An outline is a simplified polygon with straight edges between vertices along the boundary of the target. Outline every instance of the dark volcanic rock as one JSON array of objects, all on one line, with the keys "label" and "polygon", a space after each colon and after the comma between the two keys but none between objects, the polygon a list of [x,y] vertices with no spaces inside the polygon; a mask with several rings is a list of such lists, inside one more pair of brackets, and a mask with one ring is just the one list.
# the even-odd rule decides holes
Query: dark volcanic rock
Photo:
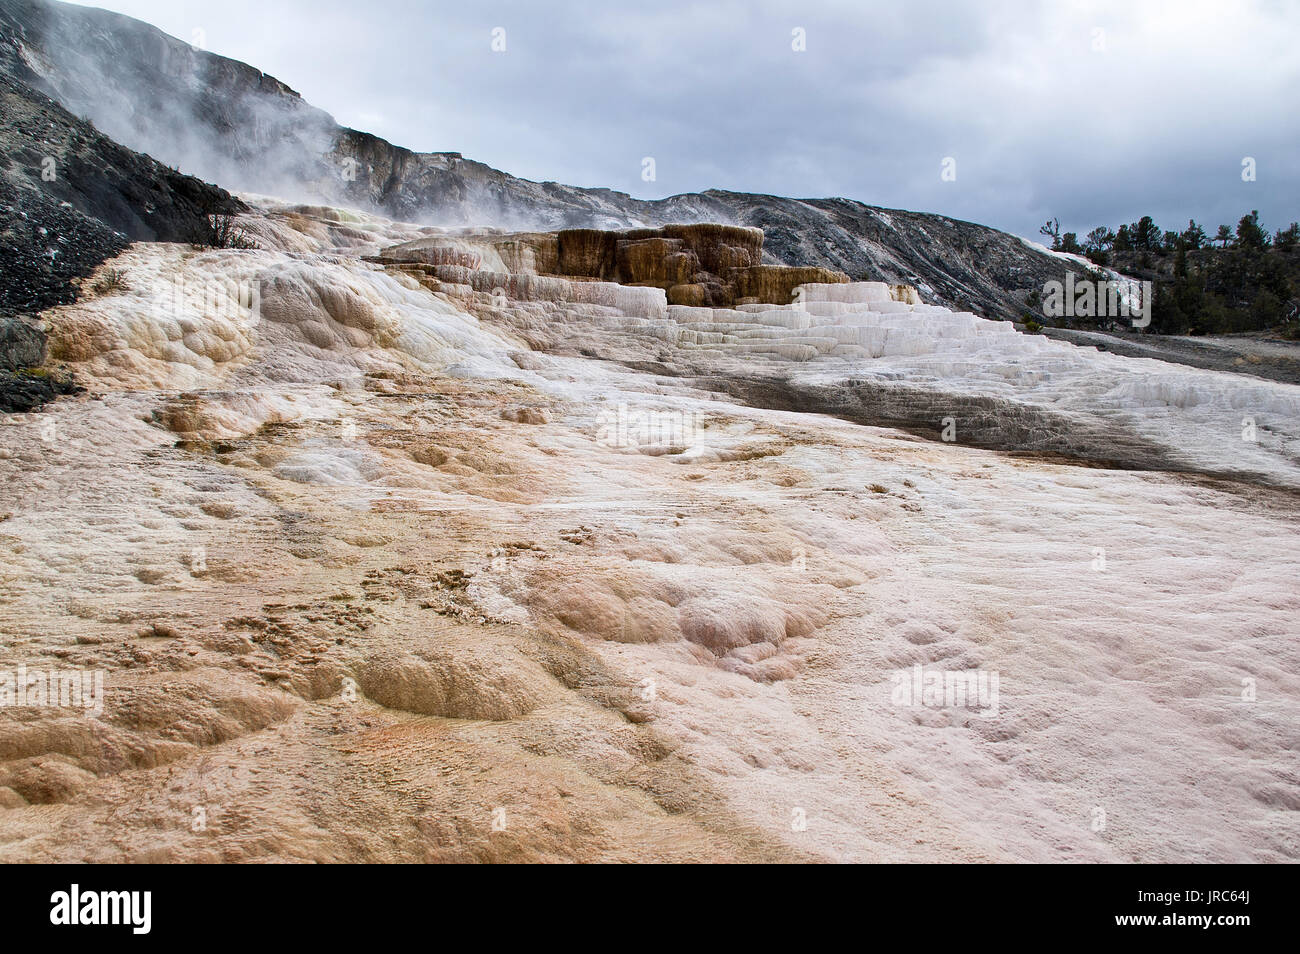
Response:
[{"label": "dark volcanic rock", "polygon": [[0,314],[33,313],[75,300],[74,278],[87,276],[106,259],[120,253],[131,240],[188,241],[200,234],[210,215],[241,211],[244,205],[219,188],[181,174],[112,141],[44,95],[0,73]]},{"label": "dark volcanic rock", "polygon": [[846,199],[801,199],[712,191],[647,202],[620,192],[522,180],[453,152],[418,154],[369,134],[341,127],[278,80],[248,65],[196,49],[142,22],[104,11],[39,0],[0,0],[0,69],[48,93],[77,113],[85,113],[118,141],[230,187],[376,210],[393,218],[430,224],[496,226],[512,230],[615,229],[712,222],[763,228],[765,265],[822,266],[853,278],[914,284],[926,300],[995,317],[1022,318],[1024,296],[1050,280],[1063,280],[1071,265],[1001,231],[932,214],[881,209]]},{"label": "dark volcanic rock", "polygon": [[121,252],[128,243],[125,237],[96,220],[35,190],[18,188],[0,180],[0,314],[34,313],[75,300],[77,290],[70,280],[88,275],[103,261]]},{"label": "dark volcanic rock", "polygon": [[11,371],[38,366],[44,363],[47,352],[47,336],[36,326],[15,318],[0,317],[0,370]]},{"label": "dark volcanic rock", "polygon": [[84,390],[67,377],[54,374],[42,374],[25,371],[19,372],[0,371],[0,413],[12,413],[32,411],[61,395],[77,393]]},{"label": "dark volcanic rock", "polygon": [[201,229],[208,215],[240,212],[246,207],[223,190],[181,173],[120,145],[39,92],[0,73],[0,156],[4,159],[3,178],[12,185],[40,193],[47,200],[68,205],[81,214],[97,220],[132,241],[187,241]]},{"label": "dark volcanic rock", "polygon": [[78,290],[74,280],[90,275],[101,263],[123,251],[131,240],[188,241],[202,234],[212,215],[239,212],[246,207],[223,190],[172,170],[111,140],[43,94],[0,71],[0,412],[27,411],[78,388],[56,374],[28,370],[42,366],[46,355],[44,334],[20,317],[74,301]]},{"label": "dark volcanic rock", "polygon": [[47,351],[46,334],[33,323],[18,318],[0,317],[0,413],[26,412],[37,408],[59,395],[75,393],[81,390],[68,375],[37,368],[45,361]]}]

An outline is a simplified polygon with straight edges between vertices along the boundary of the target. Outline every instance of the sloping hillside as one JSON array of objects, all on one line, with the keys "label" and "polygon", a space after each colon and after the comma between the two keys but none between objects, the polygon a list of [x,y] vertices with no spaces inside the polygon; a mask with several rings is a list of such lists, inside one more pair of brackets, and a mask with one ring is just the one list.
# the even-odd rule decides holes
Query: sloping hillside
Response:
[{"label": "sloping hillside", "polygon": [[366,133],[342,127],[279,80],[248,65],[196,49],[140,21],[103,11],[41,0],[0,0],[0,69],[48,93],[78,115],[86,115],[116,140],[225,187],[377,211],[394,219],[441,225],[493,225],[513,229],[618,228],[681,223],[716,222],[761,227],[767,235],[765,257],[769,264],[824,266],[854,278],[915,284],[928,299],[994,317],[1020,318],[1024,294],[1062,276],[1070,265],[1004,232],[934,214],[888,210],[845,199],[797,199],[711,190],[647,202],[620,192],[522,180],[454,152],[416,153]]},{"label": "sloping hillside", "polygon": [[224,191],[119,145],[48,98],[8,76],[0,75],[0,256],[4,279],[0,284],[0,314],[37,311],[72,300],[71,279],[89,274],[99,263],[121,251],[129,241],[188,241],[199,235],[210,214],[240,211],[245,206]]}]

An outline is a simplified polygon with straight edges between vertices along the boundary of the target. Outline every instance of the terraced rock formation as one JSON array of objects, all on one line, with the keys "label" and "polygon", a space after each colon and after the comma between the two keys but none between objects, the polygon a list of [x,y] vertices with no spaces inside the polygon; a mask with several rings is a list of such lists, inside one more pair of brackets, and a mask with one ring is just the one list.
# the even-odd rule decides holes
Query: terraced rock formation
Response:
[{"label": "terraced rock formation", "polygon": [[[763,230],[766,236],[763,264],[827,269],[857,279],[914,285],[927,300],[992,317],[1021,318],[1027,293],[1082,267],[1074,260],[1053,255],[1005,232],[941,215],[880,208],[844,198],[791,198],[713,190],[645,201],[617,191],[524,180],[453,152],[417,153],[362,131],[344,128],[281,81],[247,64],[210,54],[129,17],[48,0],[0,0],[0,70],[56,99],[76,115],[86,115],[116,141],[227,188],[376,212],[394,220],[442,226],[492,226],[512,231],[581,229],[616,230],[656,228],[669,223],[720,223]],[[790,280],[752,271],[735,298],[767,298],[781,293]],[[726,305],[716,286],[705,282],[708,294],[686,287],[674,297],[683,304]],[[654,275],[657,286],[671,276]]]},{"label": "terraced rock formation", "polygon": [[[1300,418],[1295,386],[1098,352],[1017,332],[1008,324],[897,299],[883,283],[800,285],[797,302],[714,308],[669,305],[665,289],[509,271],[476,239],[350,211],[258,202],[239,219],[256,250],[137,242],[94,274],[83,297],[43,312],[47,370],[73,372],[87,391],[0,420],[0,853],[4,861],[1295,861],[1292,756],[1300,681],[1295,640]],[[1000,673],[997,704],[907,704],[896,688],[916,671]],[[102,677],[96,706],[16,695],[16,679],[70,673]],[[392,247],[434,237],[488,265],[366,262]],[[1257,441],[1242,440],[1241,417],[1253,418]]]},{"label": "terraced rock formation", "polygon": [[707,223],[667,225],[661,228],[614,231],[572,229],[549,233],[490,233],[462,230],[454,237],[428,237],[385,250],[376,260],[391,263],[422,264],[442,268],[460,268],[469,271],[491,271],[498,275],[536,275],[664,289],[669,304],[720,307],[763,302],[789,304],[798,285],[817,282],[848,282],[847,275],[822,268],[762,265],[763,232],[757,229]]}]

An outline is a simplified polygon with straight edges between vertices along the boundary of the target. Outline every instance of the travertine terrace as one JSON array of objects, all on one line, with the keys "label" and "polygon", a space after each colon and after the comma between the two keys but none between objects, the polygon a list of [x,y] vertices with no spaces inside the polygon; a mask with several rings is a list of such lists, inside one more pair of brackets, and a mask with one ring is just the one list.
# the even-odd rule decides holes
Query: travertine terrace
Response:
[{"label": "travertine terrace", "polygon": [[[0,857],[7,861],[486,860],[1276,861],[1296,859],[1297,609],[1300,392],[1291,385],[1098,353],[926,303],[914,288],[776,270],[719,231],[710,260],[683,234],[586,236],[565,259],[566,234],[427,230],[357,213],[252,198],[240,223],[262,248],[240,251],[139,243],[105,265],[120,277],[42,315],[52,367],[72,371],[87,391],[0,423],[0,670],[102,672],[103,710],[9,705],[0,710]],[[897,693],[916,670],[997,674],[996,706],[906,704]]]}]

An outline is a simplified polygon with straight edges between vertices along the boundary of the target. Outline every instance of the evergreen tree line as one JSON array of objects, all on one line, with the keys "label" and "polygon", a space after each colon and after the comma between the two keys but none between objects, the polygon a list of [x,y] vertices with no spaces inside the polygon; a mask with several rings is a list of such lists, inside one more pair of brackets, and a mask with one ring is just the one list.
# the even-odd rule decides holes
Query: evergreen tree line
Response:
[{"label": "evergreen tree line", "polygon": [[1113,230],[1103,225],[1089,231],[1081,242],[1076,232],[1061,233],[1058,219],[1049,220],[1039,231],[1050,239],[1053,250],[1082,255],[1092,262],[1137,279],[1152,281],[1155,289],[1150,332],[1175,334],[1208,334],[1271,330],[1300,339],[1300,224],[1294,222],[1270,235],[1260,224],[1257,209],[1241,217],[1235,229],[1221,224],[1213,236],[1192,219],[1183,231],[1162,230],[1149,215]]}]

